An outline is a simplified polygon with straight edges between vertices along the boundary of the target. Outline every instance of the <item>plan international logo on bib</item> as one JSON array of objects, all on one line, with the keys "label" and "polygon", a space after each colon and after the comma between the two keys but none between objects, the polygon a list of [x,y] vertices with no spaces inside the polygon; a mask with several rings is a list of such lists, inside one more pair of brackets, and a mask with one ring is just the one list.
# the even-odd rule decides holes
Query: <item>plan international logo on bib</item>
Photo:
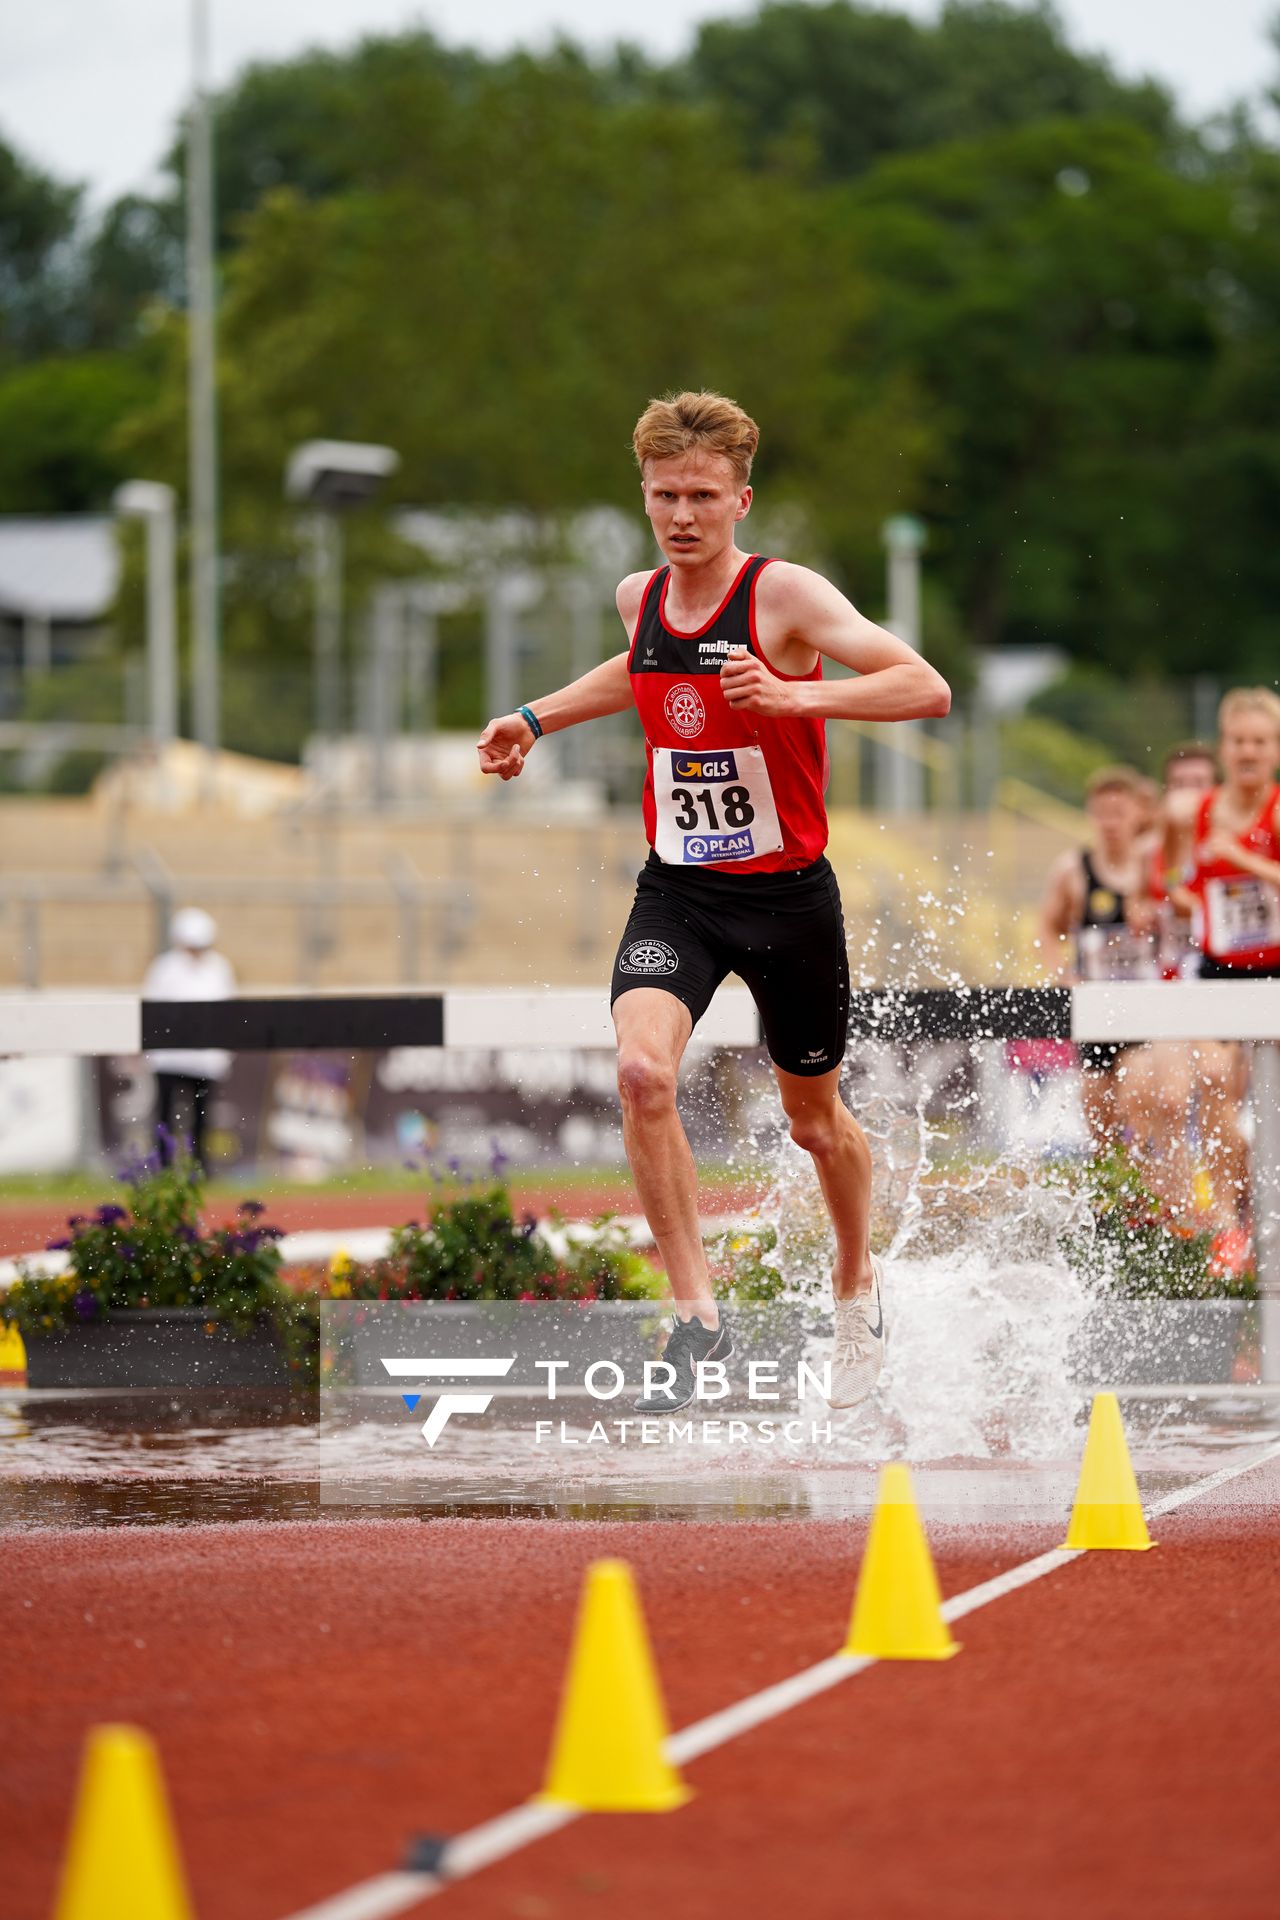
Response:
[{"label": "plan international logo on bib", "polygon": [[754,856],[755,850],[752,834],[748,829],[732,833],[713,833],[685,836],[684,855],[687,862],[694,864],[749,858]]}]

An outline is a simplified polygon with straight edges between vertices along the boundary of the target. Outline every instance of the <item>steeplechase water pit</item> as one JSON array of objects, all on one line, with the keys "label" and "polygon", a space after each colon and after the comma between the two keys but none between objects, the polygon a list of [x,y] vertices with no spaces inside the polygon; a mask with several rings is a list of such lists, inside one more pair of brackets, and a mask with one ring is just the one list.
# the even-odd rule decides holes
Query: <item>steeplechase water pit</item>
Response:
[{"label": "steeplechase water pit", "polygon": [[[405,1401],[465,1388],[466,1378],[351,1383],[332,1374],[313,1395],[31,1391],[13,1383],[0,1402],[0,1501],[18,1526],[152,1516],[173,1522],[219,1516],[306,1517],[338,1510],[608,1514],[856,1514],[868,1511],[875,1463],[890,1455],[918,1465],[923,1509],[942,1523],[1027,1521],[1059,1510],[1074,1471],[1079,1421],[1095,1388],[1122,1392],[1140,1469],[1165,1488],[1272,1433],[1280,1359],[1270,1335],[1276,1303],[1273,1140],[1280,1103],[1268,1104],[1280,1028],[1280,987],[1202,983],[1151,990],[1126,986],[855,995],[854,1034],[898,1047],[968,1042],[977,1055],[1013,1038],[1181,1037],[1196,1033],[1254,1037],[1259,1300],[1122,1301],[1105,1292],[1105,1247],[1089,1252],[1087,1207],[1029,1151],[948,1171],[945,1138],[926,1118],[923,1092],[910,1112],[865,1089],[859,1103],[877,1154],[877,1185],[885,1195],[891,1359],[872,1409],[833,1415],[816,1392],[807,1404],[701,1404],[671,1432],[628,1421],[623,1368],[607,1375],[609,1392],[567,1387],[558,1407],[537,1406],[528,1381],[492,1380],[484,1416],[464,1411],[429,1445]],[[140,1045],[359,1045],[391,1039],[433,1046],[608,1046],[611,1035],[599,995],[455,993],[440,995],[324,995],[148,1007],[132,996],[8,996],[0,1001],[0,1041],[6,1050],[109,1050]],[[797,1322],[771,1357],[822,1365],[827,1244],[805,1158],[779,1142],[762,1193],[739,1220],[744,1234],[771,1234]],[[399,1305],[441,1364],[465,1357],[459,1312],[441,1304]],[[709,1017],[705,1043],[748,1047],[760,1038],[748,996],[722,992]],[[641,1340],[632,1356],[631,1381],[639,1388],[646,1351]],[[620,1311],[653,1333],[654,1313]],[[513,1307],[510,1347],[521,1346]]]}]

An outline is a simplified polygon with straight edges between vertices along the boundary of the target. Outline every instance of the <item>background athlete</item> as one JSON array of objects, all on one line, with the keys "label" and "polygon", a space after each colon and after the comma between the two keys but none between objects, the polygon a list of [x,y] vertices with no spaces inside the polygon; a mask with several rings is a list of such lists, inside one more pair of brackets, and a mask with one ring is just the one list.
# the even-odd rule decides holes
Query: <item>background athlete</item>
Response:
[{"label": "background athlete", "polygon": [[[1268,688],[1236,688],[1220,702],[1218,751],[1223,783],[1207,790],[1170,793],[1164,806],[1170,835],[1190,834],[1189,877],[1172,899],[1190,913],[1201,945],[1199,977],[1211,979],[1280,978],[1280,704],[1280,699]],[[1241,1232],[1234,1248],[1224,1248],[1224,1263],[1248,1260],[1249,1152],[1239,1125],[1244,1060],[1238,1054],[1235,1075],[1220,1074],[1211,1081],[1203,1132],[1215,1193],[1238,1217]]]},{"label": "background athlete", "polygon": [[[1142,776],[1128,766],[1110,766],[1093,773],[1086,788],[1086,808],[1094,836],[1092,847],[1064,852],[1051,868],[1041,910],[1040,943],[1046,967],[1055,981],[1157,979],[1158,973],[1155,925],[1147,893],[1151,850],[1143,838],[1144,802]],[[1131,1122],[1127,1058],[1132,1049],[1125,1044],[1099,1043],[1080,1046],[1082,1108],[1096,1152],[1107,1153]]]},{"label": "background athlete", "polygon": [[[664,1357],[675,1370],[671,1391],[639,1405],[643,1411],[674,1411],[695,1396],[697,1362],[726,1357],[731,1348],[711,1289],[698,1214],[696,1166],[675,1105],[679,1064],[694,1027],[728,972],[738,973],[755,998],[793,1140],[812,1155],[835,1235],[836,1340],[831,1404],[853,1406],[873,1390],[885,1349],[879,1271],[869,1247],[871,1164],[866,1138],[839,1096],[849,993],[845,934],[836,878],[825,856],[826,719],[897,720],[947,714],[951,699],[945,680],[907,644],[863,616],[833,585],[807,567],[753,556],[737,545],[736,532],[752,506],[750,475],[759,429],[736,403],[714,393],[684,393],[649,403],[632,436],[647,514],[666,565],[623,579],[616,596],[628,647],[569,686],[489,723],[478,744],[481,768],[505,780],[518,776],[537,737],[635,705],[644,728],[649,757],[642,809],[650,851],[615,962],[612,991],[626,1151],[642,1206],[666,1269],[677,1315]],[[853,670],[855,677],[823,681],[823,656]]]}]

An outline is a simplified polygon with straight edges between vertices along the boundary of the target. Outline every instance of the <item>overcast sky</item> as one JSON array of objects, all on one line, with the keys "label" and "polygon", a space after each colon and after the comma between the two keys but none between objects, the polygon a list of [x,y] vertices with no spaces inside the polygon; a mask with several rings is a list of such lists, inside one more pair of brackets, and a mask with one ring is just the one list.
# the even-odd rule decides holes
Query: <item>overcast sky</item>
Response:
[{"label": "overcast sky", "polygon": [[[188,0],[0,0],[0,135],[56,175],[88,183],[96,201],[151,182],[185,96],[188,68]],[[221,84],[250,60],[286,57],[314,44],[337,48],[368,32],[392,32],[424,22],[444,40],[496,49],[516,44],[544,44],[559,30],[592,45],[627,37],[665,55],[681,50],[697,20],[755,12],[755,0],[568,0],[311,0],[212,0],[214,81]],[[1266,23],[1280,8],[1280,0],[1058,0],[1075,45],[1105,53],[1124,75],[1151,74],[1172,87],[1190,113],[1205,117],[1243,96],[1255,96],[1279,64],[1266,39]],[[893,10],[931,17],[938,0],[890,0]]]}]

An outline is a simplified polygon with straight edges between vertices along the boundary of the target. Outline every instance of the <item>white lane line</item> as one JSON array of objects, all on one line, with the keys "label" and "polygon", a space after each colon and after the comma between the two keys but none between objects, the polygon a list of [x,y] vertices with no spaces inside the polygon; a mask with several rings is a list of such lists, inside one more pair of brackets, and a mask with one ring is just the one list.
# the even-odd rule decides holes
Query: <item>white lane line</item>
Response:
[{"label": "white lane line", "polygon": [[666,1755],[674,1764],[683,1764],[826,1691],[876,1662],[869,1656],[835,1655],[793,1676],[683,1729],[665,1742]]},{"label": "white lane line", "polygon": [[962,1618],[988,1604],[1053,1572],[1080,1556],[1081,1550],[1053,1549],[944,1602],[941,1610],[944,1618],[949,1622]]},{"label": "white lane line", "polygon": [[1148,1518],[1157,1517],[1171,1511],[1228,1483],[1241,1475],[1280,1457],[1280,1439],[1256,1452],[1251,1458],[1230,1464],[1203,1479],[1161,1497],[1145,1509]]},{"label": "white lane line", "polygon": [[532,1801],[495,1818],[450,1841],[448,1846],[449,1880],[467,1876],[581,1817],[579,1808],[559,1803]]},{"label": "white lane line", "polygon": [[428,1873],[402,1871],[382,1874],[291,1916],[288,1920],[386,1920],[444,1889],[454,1881],[469,1876],[583,1816],[577,1807],[533,1800],[492,1819],[448,1841],[449,1871],[447,1881]]},{"label": "white lane line", "polygon": [[[317,1904],[287,1916],[287,1920],[388,1920],[525,1846],[584,1817],[577,1808],[532,1800],[448,1841],[448,1876],[404,1872],[383,1874]],[[667,1740],[664,1751],[673,1764],[683,1765],[879,1663],[871,1657],[838,1654],[682,1729]],[[944,1619],[955,1621],[1058,1570],[1083,1555],[1082,1551],[1055,1548],[943,1602]],[[1150,1520],[1211,1492],[1280,1456],[1280,1439],[1264,1448],[1150,1504],[1144,1510]]]},{"label": "white lane line", "polygon": [[378,1875],[293,1916],[291,1920],[359,1920],[386,1920],[413,1907],[441,1884],[433,1876],[401,1871]]}]

